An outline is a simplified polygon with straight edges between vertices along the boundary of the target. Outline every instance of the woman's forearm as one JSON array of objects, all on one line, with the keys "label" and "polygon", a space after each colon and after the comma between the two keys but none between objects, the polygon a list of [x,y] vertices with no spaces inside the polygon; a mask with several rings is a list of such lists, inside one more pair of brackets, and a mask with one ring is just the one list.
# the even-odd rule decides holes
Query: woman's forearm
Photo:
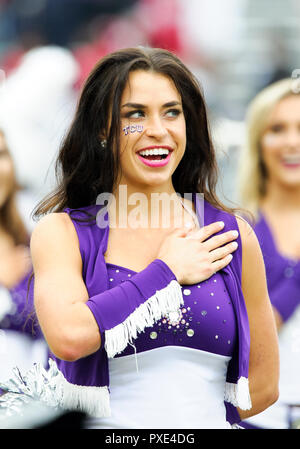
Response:
[{"label": "woman's forearm", "polygon": [[43,329],[52,352],[58,357],[65,360],[73,361],[91,354],[99,349],[104,340],[109,358],[112,357],[126,347],[131,338],[135,338],[144,327],[152,325],[155,319],[159,319],[165,312],[179,308],[182,298],[181,289],[174,275],[165,263],[159,260],[155,260],[139,273],[135,274],[132,278],[113,288],[93,296],[84,301],[76,301],[61,309],[60,313],[55,312],[56,325],[51,327],[48,321],[47,329]]},{"label": "woman's forearm", "polygon": [[237,409],[240,416],[241,420],[248,418],[262,412],[276,402],[278,398],[278,385],[274,381],[274,385],[271,380],[267,387],[264,383],[260,382],[260,380],[257,375],[252,379],[250,374],[249,379],[249,385],[252,407],[250,410],[245,410]]}]

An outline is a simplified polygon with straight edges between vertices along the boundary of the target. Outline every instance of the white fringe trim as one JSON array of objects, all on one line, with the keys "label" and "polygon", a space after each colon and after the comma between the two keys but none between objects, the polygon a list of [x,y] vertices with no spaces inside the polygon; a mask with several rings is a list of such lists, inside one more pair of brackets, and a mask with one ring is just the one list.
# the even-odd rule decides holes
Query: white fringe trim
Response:
[{"label": "white fringe trim", "polygon": [[[92,417],[99,418],[107,417],[111,416],[110,403],[110,395],[107,386],[103,387],[91,386],[81,386],[68,382],[63,375],[58,369],[55,362],[49,358],[50,369],[56,367],[59,374],[56,379],[56,396],[59,406],[64,409],[71,410],[81,411],[86,413]],[[55,366],[51,367],[52,363]]]},{"label": "white fringe trim", "polygon": [[67,381],[54,360],[49,359],[49,369],[47,370],[39,363],[34,363],[33,367],[23,375],[16,366],[12,371],[12,377],[4,382],[0,382],[0,388],[7,392],[1,399],[2,407],[6,405],[6,398],[10,398],[7,404],[8,408],[15,399],[16,406],[23,401],[25,404],[27,400],[39,401],[50,407],[57,407],[62,409],[82,411],[93,417],[99,418],[111,416],[110,403],[110,397],[108,387],[82,386],[73,384]]},{"label": "white fringe trim", "polygon": [[227,382],[225,388],[225,401],[230,403],[236,407],[238,407],[243,410],[248,410],[252,408],[251,399],[249,389],[249,382],[247,378],[242,376],[238,380],[237,384]]},{"label": "white fringe trim", "polygon": [[68,410],[80,410],[95,418],[106,418],[111,415],[109,397],[109,392],[107,387],[96,387],[77,385],[69,383],[58,368],[54,360],[49,359],[49,364],[50,368],[49,371],[53,370],[57,370],[55,390],[58,404],[61,408]]},{"label": "white fringe trim", "polygon": [[108,357],[111,358],[120,353],[124,350],[128,343],[132,343],[132,339],[137,338],[137,334],[142,331],[147,327],[151,327],[154,323],[167,314],[172,311],[177,311],[183,303],[183,300],[181,288],[178,282],[173,279],[168,285],[168,286],[158,291],[151,297],[138,307],[122,323],[109,330],[105,331],[105,347]]}]

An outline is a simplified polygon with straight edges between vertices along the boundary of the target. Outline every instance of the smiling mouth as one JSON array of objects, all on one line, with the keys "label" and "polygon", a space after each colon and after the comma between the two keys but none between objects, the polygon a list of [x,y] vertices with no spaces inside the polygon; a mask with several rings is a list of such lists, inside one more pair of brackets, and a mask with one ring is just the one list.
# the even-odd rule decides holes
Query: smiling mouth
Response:
[{"label": "smiling mouth", "polygon": [[299,155],[286,156],[282,158],[282,164],[288,167],[299,167],[300,163],[300,155],[298,154]]},{"label": "smiling mouth", "polygon": [[142,150],[138,152],[138,155],[147,160],[163,160],[167,158],[171,152],[171,151],[165,148],[154,148],[156,149],[152,149]]}]

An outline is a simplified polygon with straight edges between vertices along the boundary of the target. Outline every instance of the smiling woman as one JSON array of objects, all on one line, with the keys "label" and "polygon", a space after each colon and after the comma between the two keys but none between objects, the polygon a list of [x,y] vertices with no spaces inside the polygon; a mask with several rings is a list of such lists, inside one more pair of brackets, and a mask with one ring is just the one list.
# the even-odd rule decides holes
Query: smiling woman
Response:
[{"label": "smiling woman", "polygon": [[[104,58],[96,66],[87,81],[84,95],[81,96],[74,122],[62,146],[57,163],[57,170],[60,180],[62,167],[64,171],[64,177],[56,191],[52,193],[48,199],[40,205],[37,212],[41,216],[51,208],[62,211],[68,200],[68,206],[76,208],[86,204],[93,204],[99,192],[105,191],[112,192],[114,187],[119,183],[120,169],[120,158],[128,139],[146,134],[165,132],[162,123],[169,123],[170,129],[178,127],[172,122],[185,124],[189,151],[184,153],[179,170],[174,171],[173,180],[175,190],[181,194],[197,191],[203,193],[216,206],[224,208],[215,194],[217,175],[216,161],[212,147],[207,120],[205,104],[198,82],[180,60],[164,51],[153,51],[146,56],[146,49],[132,49],[130,56],[124,51],[117,52],[110,57]],[[130,93],[133,79],[139,91],[135,93],[136,99]],[[105,140],[108,151],[99,151],[99,144]],[[143,73],[143,81],[133,74],[138,71]],[[161,108],[158,115],[153,110],[153,106]],[[143,126],[143,133],[133,130]],[[162,88],[167,88],[168,95],[163,94]],[[161,85],[151,85],[151,80]],[[68,199],[66,195],[66,185],[68,185]],[[148,84],[143,86],[144,79]],[[202,174],[199,178],[199,167]],[[98,171],[92,169],[99,166]],[[156,106],[153,102],[157,97]]]},{"label": "smiling woman", "polygon": [[121,135],[120,141],[121,167],[121,175],[120,184],[130,185],[132,190],[145,191],[145,189],[151,193],[158,188],[160,192],[173,193],[172,176],[184,155],[186,144],[186,129],[181,97],[174,83],[166,76],[150,71],[136,70],[129,74],[128,82],[121,97],[121,126],[142,125],[144,131],[140,133],[131,133],[127,136]]},{"label": "smiling woman", "polygon": [[[278,359],[275,325],[268,296],[261,253],[256,238],[246,222],[221,204],[216,195],[217,169],[214,149],[211,142],[204,99],[198,81],[185,65],[173,54],[162,49],[128,48],[108,55],[97,64],[85,83],[74,120],[58,156],[59,182],[57,190],[36,209],[36,217],[46,214],[34,229],[31,241],[34,275],[35,306],[38,319],[52,353],[51,370],[43,376],[49,381],[39,388],[50,393],[52,402],[66,408],[82,409],[88,413],[87,427],[108,428],[231,428],[231,424],[265,409],[277,399]],[[144,207],[138,210],[142,218],[151,217],[142,227],[127,222],[121,227],[119,216],[131,217],[135,198],[142,198]],[[104,207],[95,200],[106,192],[114,199]],[[151,201],[158,197],[166,198],[167,202]],[[97,226],[104,216],[105,227]],[[171,199],[176,207],[168,208]],[[168,214],[167,227],[162,223]]]},{"label": "smiling woman", "polygon": [[293,412],[298,410],[300,403],[299,373],[300,365],[299,347],[300,293],[299,283],[300,279],[300,110],[300,96],[293,91],[293,79],[284,79],[264,89],[252,101],[247,113],[247,140],[241,156],[239,189],[243,205],[252,210],[255,217],[254,228],[262,248],[266,269],[268,288],[278,329],[281,364],[280,379],[280,397],[277,403],[264,412],[250,419],[244,426],[252,425],[264,428],[287,428],[291,425]]}]

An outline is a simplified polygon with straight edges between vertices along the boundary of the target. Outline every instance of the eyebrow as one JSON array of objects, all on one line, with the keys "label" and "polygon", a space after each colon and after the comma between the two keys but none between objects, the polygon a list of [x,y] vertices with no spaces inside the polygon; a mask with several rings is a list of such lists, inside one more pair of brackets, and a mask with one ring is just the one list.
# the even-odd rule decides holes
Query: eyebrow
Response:
[{"label": "eyebrow", "polygon": [[[148,106],[138,103],[132,103],[130,102],[123,105],[122,104],[122,108],[126,107],[130,108],[141,109],[146,109],[147,107]],[[165,108],[172,107],[180,105],[181,107],[181,103],[177,101],[173,101],[163,104],[162,107]]]}]

